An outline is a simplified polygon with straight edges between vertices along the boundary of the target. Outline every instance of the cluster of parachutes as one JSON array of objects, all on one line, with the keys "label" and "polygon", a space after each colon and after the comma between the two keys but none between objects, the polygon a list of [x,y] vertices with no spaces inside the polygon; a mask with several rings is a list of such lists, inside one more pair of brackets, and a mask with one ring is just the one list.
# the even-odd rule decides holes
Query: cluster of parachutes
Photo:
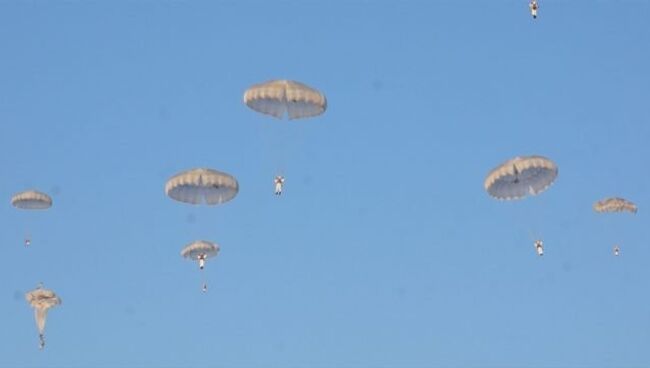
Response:
[{"label": "cluster of parachutes", "polygon": [[[519,200],[542,193],[552,185],[558,176],[558,166],[548,158],[540,156],[525,156],[523,157],[516,157],[505,162],[489,172],[484,182],[484,188],[490,196],[500,200]],[[593,209],[599,213],[624,212],[637,213],[637,205],[623,198],[615,197],[601,200],[593,204]],[[538,255],[542,256],[544,252],[542,239],[535,239],[534,246]],[[613,245],[613,252],[616,257],[620,254],[620,245]]]},{"label": "cluster of parachutes", "polygon": [[[302,83],[286,80],[275,80],[251,86],[244,94],[244,103],[254,111],[280,119],[286,116],[289,120],[307,118],[322,114],[327,108],[326,98],[322,93]],[[235,177],[226,173],[207,168],[197,168],[182,172],[170,178],[165,185],[165,192],[168,197],[176,201],[192,205],[203,205],[212,206],[222,204],[234,198],[239,190],[239,185]],[[42,350],[45,345],[44,329],[48,310],[61,304],[61,300],[52,290],[44,289],[42,282],[38,287],[25,295],[27,301],[34,309],[40,342],[39,346]],[[183,247],[179,254],[184,258],[197,262],[200,270],[204,269],[206,261],[219,253],[220,247],[217,243],[206,240],[196,240]],[[52,207],[52,198],[45,193],[33,189],[15,194],[11,199],[11,204],[18,209],[27,210],[44,210]],[[23,242],[28,247],[33,241],[28,231]],[[279,194],[277,186],[284,183],[284,177],[276,177],[276,194]],[[203,292],[207,291],[207,283],[203,283]]]},{"label": "cluster of parachutes", "polygon": [[[45,326],[47,313],[49,309],[61,304],[61,300],[52,290],[44,289],[42,282],[37,288],[26,293],[25,297],[28,303],[34,308],[35,314],[35,318],[39,333],[39,348],[43,349],[45,345]],[[28,190],[13,195],[11,199],[11,203],[15,208],[23,210],[48,210],[53,204],[52,198],[48,194],[35,190]],[[26,247],[30,246],[32,240],[28,230],[23,243]]]},{"label": "cluster of parachutes", "polygon": [[[275,80],[251,86],[244,94],[243,102],[254,111],[280,119],[287,117],[289,120],[307,118],[322,114],[327,108],[326,98],[322,93],[300,82],[285,80]],[[165,192],[171,199],[187,204],[212,206],[222,204],[231,200],[237,195],[239,188],[236,178],[229,174],[208,168],[196,168],[179,173],[168,180],[165,186]],[[217,243],[206,240],[197,240],[186,245],[181,251],[181,257],[197,262],[200,270],[204,269],[206,261],[219,253],[220,247]],[[283,176],[277,176],[275,180],[276,186],[275,194],[280,194],[285,180]],[[207,292],[207,283],[203,282],[202,292]]]},{"label": "cluster of parachutes", "polygon": [[[165,192],[167,196],[176,201],[192,205],[205,205],[212,206],[222,204],[234,198],[237,194],[239,190],[239,185],[234,176],[216,170],[204,168],[196,168],[179,173],[168,180],[165,186]],[[200,270],[203,270],[207,259],[216,256],[220,249],[219,245],[213,242],[205,240],[197,240],[186,245],[181,251],[181,256],[187,259],[198,262]],[[207,283],[204,283],[202,291],[207,292]]]},{"label": "cluster of parachutes", "polygon": [[[243,102],[254,111],[280,119],[299,119],[321,115],[328,108],[325,96],[320,92],[299,82],[284,80],[276,80],[255,85],[245,91]],[[484,188],[490,196],[499,200],[521,200],[529,196],[536,196],[547,190],[554,182],[558,175],[558,166],[548,158],[540,156],[522,156],[508,160],[489,172],[484,182]],[[171,199],[185,204],[213,206],[222,204],[231,200],[238,194],[239,186],[237,179],[231,175],[217,170],[206,168],[195,168],[174,175],[165,183],[165,193]],[[26,294],[26,300],[35,310],[35,317],[38,329],[41,349],[45,346],[44,332],[46,318],[48,310],[61,304],[61,299],[51,290],[45,289],[41,283],[37,288]],[[220,250],[220,246],[215,242],[204,240],[195,240],[184,246],[179,253],[182,257],[198,263],[199,269],[203,270],[207,260],[216,256]],[[18,209],[31,210],[43,210],[52,207],[52,198],[46,194],[35,190],[29,190],[14,195],[11,200],[12,205]],[[594,203],[593,209],[598,213],[619,212],[637,213],[637,205],[622,198],[608,198]],[[544,255],[544,247],[541,239],[535,239],[534,245],[538,255]],[[31,238],[28,234],[25,238],[25,246],[31,245]],[[276,177],[276,185],[284,183],[284,177]],[[619,245],[614,245],[614,254],[619,256],[620,250]],[[207,291],[207,283],[203,283],[202,291]]]}]

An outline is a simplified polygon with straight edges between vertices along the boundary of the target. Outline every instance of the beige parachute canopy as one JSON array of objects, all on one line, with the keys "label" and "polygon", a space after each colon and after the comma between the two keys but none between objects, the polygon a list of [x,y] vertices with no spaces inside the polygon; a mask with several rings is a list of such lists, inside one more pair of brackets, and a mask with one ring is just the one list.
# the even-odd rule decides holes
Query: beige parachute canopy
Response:
[{"label": "beige parachute canopy", "polygon": [[219,245],[215,243],[208,241],[203,240],[199,240],[191,243],[185,246],[180,253],[182,257],[187,258],[192,260],[196,260],[205,259],[213,257],[217,255],[220,249]]},{"label": "beige parachute canopy", "polygon": [[35,319],[39,332],[40,346],[41,350],[45,345],[44,336],[44,332],[47,314],[49,309],[61,304],[61,300],[52,290],[44,289],[41,283],[37,288],[31,291],[27,292],[25,296],[27,301],[35,310]]},{"label": "beige parachute canopy", "polygon": [[198,204],[217,205],[229,201],[237,195],[239,188],[237,180],[232,176],[228,174],[214,170],[205,168],[198,168],[179,173],[168,180],[165,187],[165,193],[171,198],[181,202],[198,205]]},{"label": "beige parachute canopy", "polygon": [[326,97],[320,92],[304,84],[298,82],[286,80],[274,80],[263,83],[254,85],[245,92],[243,100],[246,105],[255,111],[281,119],[287,114],[289,119],[297,119],[311,117],[322,114],[327,109],[327,104]]},{"label": "beige parachute canopy", "polygon": [[14,207],[21,209],[37,210],[50,208],[52,205],[52,201],[51,197],[44,193],[33,190],[29,190],[15,194],[11,199],[11,202]]},{"label": "beige parachute canopy", "polygon": [[525,156],[523,157],[517,157],[507,161],[491,171],[487,176],[484,183],[484,187],[490,196],[503,200],[521,199],[529,195],[536,195],[546,190],[554,181],[558,174],[558,168],[556,164],[547,158],[540,156]]},{"label": "beige parachute canopy", "polygon": [[599,213],[608,212],[621,212],[628,211],[626,212],[636,213],[638,209],[636,205],[632,202],[622,198],[615,197],[613,198],[607,198],[597,202],[593,206],[594,210]]}]

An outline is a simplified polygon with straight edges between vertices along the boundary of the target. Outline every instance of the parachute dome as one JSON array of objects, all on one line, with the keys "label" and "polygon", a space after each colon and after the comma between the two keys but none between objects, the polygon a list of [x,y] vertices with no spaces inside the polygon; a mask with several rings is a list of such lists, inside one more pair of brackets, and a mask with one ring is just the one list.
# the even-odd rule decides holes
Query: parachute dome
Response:
[{"label": "parachute dome", "polygon": [[628,211],[626,212],[636,213],[638,209],[636,205],[632,202],[622,198],[609,198],[596,202],[593,206],[594,210],[601,213],[606,212],[621,212]]},{"label": "parachute dome", "polygon": [[286,115],[290,119],[296,119],[312,117],[322,114],[327,109],[327,104],[326,97],[320,92],[304,84],[298,82],[286,80],[276,80],[254,85],[247,90],[244,95],[243,100],[246,105],[257,112],[275,117],[281,119]]},{"label": "parachute dome", "polygon": [[526,156],[524,157],[517,157],[507,161],[491,171],[487,176],[484,183],[484,187],[490,196],[504,200],[520,199],[530,195],[536,195],[546,190],[554,181],[558,174],[558,168],[556,164],[547,158],[540,156]]},{"label": "parachute dome", "polygon": [[215,243],[208,241],[203,240],[199,240],[191,243],[184,247],[180,253],[182,257],[187,258],[194,260],[198,260],[202,255],[206,258],[210,258],[216,256],[220,249],[219,245]]},{"label": "parachute dome", "polygon": [[168,180],[165,187],[165,193],[171,198],[181,202],[198,205],[198,204],[217,205],[229,201],[237,195],[239,188],[237,180],[231,175],[211,169],[201,168],[197,168],[177,174]]},{"label": "parachute dome", "polygon": [[11,204],[16,208],[33,210],[46,209],[50,208],[52,205],[52,200],[50,196],[44,193],[38,191],[32,190],[16,193],[11,199]]}]

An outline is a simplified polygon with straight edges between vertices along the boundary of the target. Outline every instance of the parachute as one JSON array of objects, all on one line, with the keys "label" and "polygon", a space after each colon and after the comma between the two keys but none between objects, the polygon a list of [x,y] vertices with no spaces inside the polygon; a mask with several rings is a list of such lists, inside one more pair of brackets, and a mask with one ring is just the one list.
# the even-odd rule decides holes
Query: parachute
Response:
[{"label": "parachute", "polygon": [[38,191],[32,190],[16,193],[11,199],[11,204],[15,207],[20,209],[35,210],[41,210],[50,208],[52,205],[52,201],[51,197],[44,193]]},{"label": "parachute", "polygon": [[540,156],[526,156],[514,158],[505,162],[494,169],[488,174],[484,182],[484,187],[490,196],[502,200],[522,199],[529,195],[538,195],[547,189],[554,181],[558,174],[558,168],[556,164],[547,158]]},{"label": "parachute", "polygon": [[239,188],[237,180],[232,176],[228,174],[214,170],[205,168],[198,168],[179,173],[168,180],[165,187],[165,193],[171,198],[177,201],[197,205],[201,204],[214,205],[225,203],[233,198],[237,195]]},{"label": "parachute", "polygon": [[[34,190],[28,190],[15,194],[11,199],[11,204],[15,207],[19,209],[32,210],[44,210],[50,208],[52,205],[52,200],[50,196],[44,193]],[[31,243],[31,238],[28,231],[24,241],[25,246],[29,246]]]},{"label": "parachute", "polygon": [[[274,80],[254,85],[245,91],[243,98],[243,102],[254,111],[280,119],[284,119],[286,115],[289,120],[307,118],[317,116],[323,114],[327,108],[327,101],[325,95],[317,90],[302,83],[288,80]],[[271,156],[276,160],[281,161],[276,163],[276,175],[282,176],[284,164],[282,159],[283,155],[275,151]],[[273,146],[275,150],[281,150],[285,142],[274,142]],[[278,196],[282,190],[282,185],[275,183],[275,192]]]},{"label": "parachute", "polygon": [[[622,198],[618,197],[613,197],[611,198],[607,198],[596,202],[593,206],[594,211],[601,213],[613,213],[628,212],[634,214],[636,214],[638,210],[637,206],[632,202]],[[613,249],[614,251],[614,255],[617,256],[620,254],[620,247],[616,244]]]},{"label": "parachute", "polygon": [[638,209],[636,205],[632,202],[622,198],[615,197],[601,200],[597,202],[593,205],[593,209],[597,212],[601,213],[608,212],[629,212],[635,214]]},{"label": "parachute", "polygon": [[[205,263],[205,261],[209,258],[215,257],[218,253],[220,249],[219,245],[215,243],[208,241],[204,240],[200,240],[191,243],[185,246],[181,251],[180,255],[185,258],[195,261],[198,261],[200,270],[203,270]],[[207,291],[207,285],[204,281],[203,288],[203,292]]]},{"label": "parachute", "polygon": [[61,304],[61,300],[52,290],[44,289],[41,283],[37,288],[25,294],[27,302],[35,309],[35,318],[39,333],[40,344],[39,345],[40,349],[43,349],[45,345],[44,332],[47,314],[49,309]]},{"label": "parachute", "polygon": [[[515,200],[522,199],[528,196],[538,195],[548,189],[555,180],[558,174],[558,167],[554,162],[547,158],[540,156],[524,156],[522,157],[516,157],[505,162],[494,169],[488,174],[484,182],[484,187],[488,194],[493,197],[500,200]],[[534,245],[538,255],[542,256],[544,252],[543,243],[541,239],[535,239]]]},{"label": "parachute", "polygon": [[327,104],[326,97],[319,91],[299,82],[286,80],[274,80],[263,83],[254,85],[244,92],[243,100],[246,105],[257,112],[275,117],[281,119],[288,115],[288,120],[312,117],[322,114],[327,109]]},{"label": "parachute", "polygon": [[[182,257],[201,262],[207,259],[207,258],[211,258],[217,255],[220,249],[218,245],[212,242],[203,240],[199,240],[191,243],[184,247],[180,253]],[[200,264],[200,268],[203,269],[203,264]]]}]

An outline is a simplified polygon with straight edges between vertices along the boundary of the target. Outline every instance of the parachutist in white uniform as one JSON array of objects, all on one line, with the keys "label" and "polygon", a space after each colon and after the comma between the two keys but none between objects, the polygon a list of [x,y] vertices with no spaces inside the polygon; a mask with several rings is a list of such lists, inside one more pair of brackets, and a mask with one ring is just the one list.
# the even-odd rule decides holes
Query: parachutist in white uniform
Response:
[{"label": "parachutist in white uniform", "polygon": [[275,195],[281,195],[282,193],[283,185],[285,180],[283,176],[276,176],[274,180],[275,186]]},{"label": "parachutist in white uniform", "polygon": [[536,240],[534,244],[534,245],[539,256],[543,256],[544,251],[543,248],[543,242],[540,240]]},{"label": "parachutist in white uniform", "polygon": [[206,255],[204,254],[202,254],[198,256],[199,266],[201,270],[203,270],[205,265]]},{"label": "parachutist in white uniform", "polygon": [[44,335],[45,334],[39,334],[39,340],[40,338],[39,347],[40,350],[44,349],[45,344]]},{"label": "parachutist in white uniform", "polygon": [[615,245],[613,249],[613,251],[615,256],[619,256],[620,252],[620,249],[618,245]]},{"label": "parachutist in white uniform", "polygon": [[538,6],[537,0],[531,0],[529,4],[530,11],[533,18],[535,19],[537,18],[537,14]]},{"label": "parachutist in white uniform", "polygon": [[26,238],[24,242],[25,247],[27,247],[31,244],[31,240],[28,238]]}]

